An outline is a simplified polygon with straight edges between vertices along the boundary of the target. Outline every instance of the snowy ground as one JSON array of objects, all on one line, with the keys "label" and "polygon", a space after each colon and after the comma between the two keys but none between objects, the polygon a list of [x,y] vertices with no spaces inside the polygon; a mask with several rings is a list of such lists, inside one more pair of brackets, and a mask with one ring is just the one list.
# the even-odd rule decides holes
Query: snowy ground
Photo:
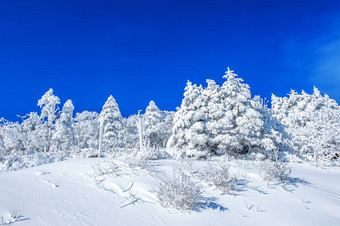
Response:
[{"label": "snowy ground", "polygon": [[[309,225],[340,225],[340,169],[322,169],[303,164],[294,163],[290,165],[293,169],[289,184],[284,190],[281,185],[272,183],[268,187],[258,174],[258,162],[234,160],[229,162],[231,172],[237,175],[238,181],[237,192],[233,195],[221,195],[220,191],[203,184],[203,192],[202,197],[195,210],[184,213],[163,208],[159,203],[155,191],[157,185],[169,175],[174,167],[190,170],[190,163],[171,160],[157,160],[143,166],[147,169],[130,168],[120,160],[115,160],[115,167],[106,168],[112,165],[109,159],[78,159],[44,165],[38,167],[0,174],[0,226],[2,215],[6,226],[10,219],[10,214],[19,215],[13,225],[179,225]],[[207,165],[205,161],[194,161],[192,165],[194,171]],[[112,173],[100,177],[100,168]],[[95,167],[97,174],[93,174]]]}]

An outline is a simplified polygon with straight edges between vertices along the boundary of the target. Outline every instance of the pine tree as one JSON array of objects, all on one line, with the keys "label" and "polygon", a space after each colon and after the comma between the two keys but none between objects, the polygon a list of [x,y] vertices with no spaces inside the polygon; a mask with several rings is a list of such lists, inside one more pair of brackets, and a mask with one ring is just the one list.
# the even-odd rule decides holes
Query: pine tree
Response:
[{"label": "pine tree", "polygon": [[24,146],[26,153],[27,153],[31,154],[44,151],[45,146],[43,141],[45,140],[45,126],[42,122],[37,112],[32,112],[27,115],[28,116],[22,117],[23,121],[21,124],[21,130],[24,135],[25,133]]},{"label": "pine tree", "polygon": [[0,121],[0,143],[2,151],[1,150],[0,153],[2,152],[2,156],[19,154],[23,154],[24,149],[23,140],[24,140],[20,124],[17,122],[12,122],[1,118]]},{"label": "pine tree", "polygon": [[284,125],[286,134],[292,139],[290,149],[301,158],[317,163],[323,158],[326,162],[339,152],[340,137],[340,133],[338,129],[340,126],[340,106],[326,95],[322,96],[319,90],[315,87],[314,87],[312,96],[303,91],[299,94],[292,89],[288,96],[283,98],[272,95],[272,106],[271,111],[274,118],[275,118]]},{"label": "pine tree", "polygon": [[206,104],[204,101],[202,94],[203,90],[202,86],[192,85],[192,83],[188,81],[185,89],[184,98],[182,101],[182,104],[180,108],[175,114],[174,118],[174,122],[173,133],[168,142],[167,147],[170,153],[176,156],[188,156],[198,158],[206,157],[208,153],[208,137],[206,133],[206,122],[207,118],[206,114],[203,110],[203,106]]},{"label": "pine tree", "polygon": [[245,152],[249,148],[245,141],[250,128],[248,118],[255,113],[251,110],[249,101],[251,97],[248,84],[242,83],[244,81],[235,74],[229,68],[224,77],[227,79],[217,92],[218,94],[214,99],[216,104],[209,107],[209,131],[211,142],[212,151],[218,154],[223,154],[227,153],[231,154]]},{"label": "pine tree", "polygon": [[260,98],[258,97],[252,99],[249,86],[228,68],[225,77],[227,80],[221,87],[212,80],[207,80],[207,88],[204,89],[188,82],[181,107],[175,114],[174,121],[173,133],[169,140],[168,145],[169,151],[175,154],[182,153],[182,156],[205,157],[209,155],[235,154],[264,151],[272,151],[277,149],[280,141],[280,132],[276,131],[267,111]]},{"label": "pine tree", "polygon": [[127,118],[123,118],[123,123],[125,128],[124,131],[124,139],[123,137],[124,146],[127,148],[137,148],[139,145],[139,141],[138,122],[139,122],[138,115],[132,115]]},{"label": "pine tree", "polygon": [[63,150],[67,150],[73,146],[74,142],[74,122],[73,115],[74,107],[71,100],[67,100],[64,105],[62,109],[62,111],[58,120],[56,120],[56,127],[55,132],[53,136],[53,138],[56,144],[56,146],[57,152],[60,148]]},{"label": "pine tree", "polygon": [[[262,99],[258,97],[251,98],[250,88],[248,84],[243,83],[243,79],[239,78],[229,68],[224,77],[228,80],[221,87],[224,99],[226,113],[224,118],[221,119],[219,123],[227,122],[223,125],[228,125],[221,131],[222,137],[217,140],[222,141],[220,147],[222,146],[224,151],[231,153],[243,153],[264,151],[267,152],[276,150],[278,147],[280,132],[274,133],[275,129],[270,121],[269,115],[266,112],[265,106]],[[224,142],[230,139],[230,143]]]},{"label": "pine tree", "polygon": [[51,143],[52,132],[54,128],[54,123],[58,117],[60,115],[56,113],[60,110],[58,109],[57,105],[60,104],[60,99],[56,96],[53,93],[53,89],[49,89],[42,97],[38,102],[38,105],[41,109],[41,113],[40,117],[43,122],[44,120],[45,130],[45,152],[49,152],[50,151]]},{"label": "pine tree", "polygon": [[94,151],[98,148],[99,126],[98,118],[99,116],[97,112],[94,112],[84,111],[76,114],[75,121],[76,121],[74,130],[75,134],[75,142],[77,147],[77,151],[80,152],[81,150],[84,151],[86,156],[91,156],[95,155]]},{"label": "pine tree", "polygon": [[162,135],[163,133],[165,137],[163,141],[162,147],[165,148],[166,148],[167,143],[171,135],[172,135],[173,121],[175,113],[174,111],[165,111],[167,110],[163,111],[164,118],[164,122],[162,127]]},{"label": "pine tree", "polygon": [[76,141],[78,148],[78,150],[85,148],[89,148],[96,149],[97,145],[98,145],[99,127],[98,117],[99,117],[98,113],[96,112],[82,111],[84,112],[78,113],[76,114],[75,121],[76,121],[75,128],[75,133]]},{"label": "pine tree", "polygon": [[102,149],[107,152],[111,152],[116,148],[122,146],[123,132],[123,127],[122,116],[119,109],[118,105],[115,100],[111,95],[107,100],[103,107],[101,112],[99,116],[99,120],[100,124],[102,137],[101,136],[100,140],[102,139],[102,143],[100,142],[100,146],[102,145]]},{"label": "pine tree", "polygon": [[161,147],[165,138],[164,134],[162,134],[162,124],[164,121],[164,115],[162,111],[158,108],[154,102],[155,101],[150,101],[150,102],[143,116],[144,138],[144,142],[147,144],[144,146],[148,147],[157,148]]}]

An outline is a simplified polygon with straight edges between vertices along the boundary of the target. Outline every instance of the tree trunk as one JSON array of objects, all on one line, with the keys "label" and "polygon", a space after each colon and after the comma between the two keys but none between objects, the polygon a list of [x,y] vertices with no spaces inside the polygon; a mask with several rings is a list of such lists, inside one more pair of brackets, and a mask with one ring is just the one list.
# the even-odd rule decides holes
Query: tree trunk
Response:
[{"label": "tree trunk", "polygon": [[102,150],[103,146],[102,148],[103,142],[103,124],[101,121],[100,126],[99,142],[98,157],[99,158],[101,158]]},{"label": "tree trunk", "polygon": [[139,110],[138,113],[138,122],[139,126],[138,124],[139,134],[139,142],[140,150],[143,150],[143,133],[142,120],[140,116],[140,111],[142,110]]}]

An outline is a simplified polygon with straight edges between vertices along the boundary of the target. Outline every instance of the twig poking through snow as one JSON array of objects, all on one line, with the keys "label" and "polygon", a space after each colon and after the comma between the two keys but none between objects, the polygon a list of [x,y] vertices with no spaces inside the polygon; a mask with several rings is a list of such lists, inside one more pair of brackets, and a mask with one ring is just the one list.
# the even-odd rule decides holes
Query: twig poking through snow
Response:
[{"label": "twig poking through snow", "polygon": [[250,210],[252,209],[254,205],[248,206],[247,202],[245,201],[244,201],[247,209]]}]

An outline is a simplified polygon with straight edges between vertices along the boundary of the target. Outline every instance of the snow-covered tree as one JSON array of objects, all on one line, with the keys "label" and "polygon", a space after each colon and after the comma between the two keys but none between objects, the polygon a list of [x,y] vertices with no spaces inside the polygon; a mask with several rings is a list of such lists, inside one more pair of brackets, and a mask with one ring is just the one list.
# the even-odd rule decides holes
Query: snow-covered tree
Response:
[{"label": "snow-covered tree", "polygon": [[1,158],[1,157],[7,155],[8,151],[7,152],[7,147],[5,141],[6,138],[5,137],[6,135],[5,130],[7,122],[8,121],[3,118],[0,118],[0,160]]},{"label": "snow-covered tree", "polygon": [[17,154],[22,154],[24,150],[23,137],[23,136],[20,125],[18,122],[13,122],[6,120],[2,117],[0,120],[0,146],[1,150],[0,152],[4,157],[4,155]]},{"label": "snow-covered tree", "polygon": [[204,103],[202,94],[203,90],[202,86],[192,85],[192,83],[188,81],[185,89],[184,98],[181,106],[175,114],[174,117],[174,124],[172,132],[173,132],[167,144],[167,148],[170,153],[176,156],[188,156],[198,158],[206,157],[209,151],[208,146],[208,136],[206,132],[206,125],[207,117],[206,112],[203,111],[202,105],[206,104]]},{"label": "snow-covered tree", "polygon": [[270,137],[265,137],[265,133],[270,131],[265,131],[264,128],[265,119],[263,113],[263,107],[259,98],[251,99],[250,86],[243,82],[243,79],[237,77],[238,76],[229,69],[224,77],[228,80],[219,88],[213,81],[208,81],[208,86],[206,90],[208,98],[208,127],[210,138],[210,143],[211,151],[217,154],[222,154],[226,153],[231,154],[246,153],[250,151],[268,150],[272,150],[276,148]]},{"label": "snow-covered tree", "polygon": [[[271,111],[268,107],[265,99],[260,98],[260,96],[255,96],[252,100],[252,104],[257,111],[261,112],[261,117],[263,121],[263,130],[261,130],[260,143],[256,146],[261,147],[259,151],[263,150],[273,158],[276,158],[275,155],[278,155],[278,151],[286,151],[287,141],[285,140],[290,140],[289,136],[284,130],[284,126],[276,119],[271,115]],[[266,151],[274,151],[270,153]]]},{"label": "snow-covered tree", "polygon": [[89,155],[95,155],[94,151],[98,149],[99,128],[98,113],[96,112],[82,111],[84,112],[78,113],[76,114],[75,121],[74,133],[75,141],[77,147],[77,151],[80,152],[84,150],[84,151],[88,152]]},{"label": "snow-covered tree", "polygon": [[162,130],[162,126],[165,117],[162,111],[158,108],[154,102],[155,101],[150,101],[150,102],[143,116],[144,141],[147,144],[144,146],[148,147],[157,148],[162,147],[165,137]]},{"label": "snow-covered tree", "polygon": [[56,120],[56,125],[55,132],[53,136],[53,139],[56,145],[56,147],[57,151],[61,149],[66,151],[70,149],[73,146],[74,142],[74,123],[73,114],[74,108],[73,104],[71,100],[67,100],[64,105],[61,113],[59,119]]},{"label": "snow-covered tree", "polygon": [[[119,109],[118,105],[115,100],[111,95],[107,100],[103,107],[101,112],[99,116],[99,119],[102,135],[100,138],[100,150],[102,146],[102,150],[108,152],[113,152],[114,148],[120,147],[123,145],[122,142],[124,135],[123,119]],[[102,138],[102,144],[101,142]]]},{"label": "snow-covered tree", "polygon": [[54,123],[58,117],[59,113],[58,115],[57,113],[59,109],[56,105],[60,104],[60,99],[56,96],[53,93],[53,89],[49,89],[42,97],[38,102],[38,105],[41,109],[41,113],[40,117],[43,122],[44,120],[45,130],[46,130],[45,134],[45,141],[46,139],[45,146],[45,152],[49,152],[50,150],[51,145],[52,131],[54,128]]},{"label": "snow-covered tree", "polygon": [[272,151],[277,149],[280,141],[280,132],[274,126],[263,102],[259,97],[251,98],[250,87],[240,78],[228,68],[225,77],[227,79],[222,86],[217,85],[214,80],[207,80],[207,88],[204,89],[188,82],[181,107],[175,114],[174,121],[173,133],[168,143],[168,147],[170,151],[176,154],[181,153],[187,156],[204,157],[208,155],[235,154],[264,151]]},{"label": "snow-covered tree", "polygon": [[127,118],[123,118],[123,123],[125,128],[124,133],[123,141],[126,148],[137,148],[139,144],[138,123],[138,115],[132,115]]},{"label": "snow-covered tree", "polygon": [[37,112],[32,112],[30,113],[24,117],[22,117],[23,121],[21,124],[21,130],[25,137],[23,140],[24,144],[25,152],[31,154],[39,152],[43,152],[44,150],[46,138],[45,129],[46,129]]},{"label": "snow-covered tree", "polygon": [[285,126],[286,133],[292,138],[291,147],[298,156],[317,163],[319,158],[322,158],[327,161],[334,157],[336,153],[340,153],[340,132],[338,128],[340,128],[340,108],[338,104],[327,95],[322,96],[317,88],[314,87],[313,94],[311,95],[303,91],[299,94],[292,89],[288,96],[283,98],[272,95],[272,106],[271,111],[273,116]]},{"label": "snow-covered tree", "polygon": [[162,128],[162,132],[165,138],[163,142],[164,142],[162,146],[162,147],[166,147],[168,141],[171,135],[172,135],[173,121],[175,113],[174,111],[166,111],[166,110],[162,112],[165,115],[163,124],[161,128]]}]

